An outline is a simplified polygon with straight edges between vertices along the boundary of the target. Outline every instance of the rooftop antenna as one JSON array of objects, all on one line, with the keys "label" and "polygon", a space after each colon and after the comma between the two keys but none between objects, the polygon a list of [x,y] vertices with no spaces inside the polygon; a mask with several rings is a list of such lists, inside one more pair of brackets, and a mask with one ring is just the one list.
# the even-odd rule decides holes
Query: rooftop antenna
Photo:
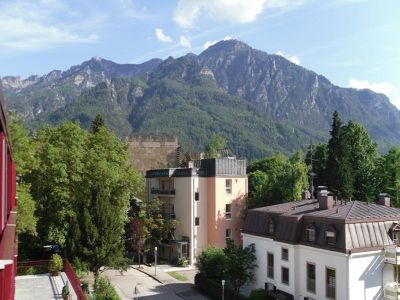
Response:
[{"label": "rooftop antenna", "polygon": [[311,139],[310,141],[309,150],[310,154],[310,158],[309,173],[308,172],[310,179],[310,192],[313,198],[314,196],[315,189],[314,184],[314,178],[318,176],[317,175],[313,170],[313,161],[318,161],[318,160],[313,158],[313,151],[314,149],[313,144]]}]

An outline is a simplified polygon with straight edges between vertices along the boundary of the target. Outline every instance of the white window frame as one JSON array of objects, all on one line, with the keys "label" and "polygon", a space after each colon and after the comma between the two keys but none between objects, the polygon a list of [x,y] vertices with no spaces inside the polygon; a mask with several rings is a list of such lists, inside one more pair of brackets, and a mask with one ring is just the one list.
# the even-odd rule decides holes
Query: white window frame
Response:
[{"label": "white window frame", "polygon": [[225,179],[225,194],[228,195],[232,195],[232,179]]},{"label": "white window frame", "polygon": [[[227,220],[231,220],[232,218],[232,205],[230,204],[226,204],[225,207],[225,219]],[[227,209],[229,206],[229,212]]]}]

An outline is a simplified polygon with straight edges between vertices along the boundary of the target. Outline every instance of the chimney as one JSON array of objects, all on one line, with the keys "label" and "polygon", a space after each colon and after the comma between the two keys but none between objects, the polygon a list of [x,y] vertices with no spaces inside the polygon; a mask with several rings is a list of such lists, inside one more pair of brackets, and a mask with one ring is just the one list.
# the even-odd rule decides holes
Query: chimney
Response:
[{"label": "chimney", "polygon": [[[319,205],[319,209],[322,210],[333,208],[334,204],[334,200],[333,196],[329,195],[329,192],[325,189],[319,189],[321,190],[317,190],[318,199]],[[326,188],[325,186],[324,188]]]},{"label": "chimney", "polygon": [[386,193],[380,193],[379,196],[379,204],[382,205],[389,207],[390,207],[390,195]]},{"label": "chimney", "polygon": [[302,200],[304,200],[311,199],[311,195],[310,191],[306,190],[303,190],[301,196],[302,194]]},{"label": "chimney", "polygon": [[316,189],[316,194],[318,200],[319,198],[320,193],[328,193],[327,186],[318,186]]}]

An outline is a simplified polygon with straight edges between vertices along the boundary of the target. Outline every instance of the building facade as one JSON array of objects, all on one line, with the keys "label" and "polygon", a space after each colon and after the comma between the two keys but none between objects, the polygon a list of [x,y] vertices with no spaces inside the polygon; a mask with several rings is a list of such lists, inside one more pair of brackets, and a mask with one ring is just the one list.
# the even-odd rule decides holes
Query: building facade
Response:
[{"label": "building facade", "polygon": [[175,168],[150,170],[146,172],[147,190],[148,201],[158,198],[162,201],[164,217],[179,220],[175,233],[175,239],[160,246],[159,253],[161,257],[172,260],[184,257],[188,258],[190,263],[194,263],[196,257],[205,246],[211,246],[226,247],[226,239],[233,239],[236,244],[241,244],[240,230],[243,224],[244,219],[243,215],[247,193],[246,161],[234,158],[224,157],[226,158],[204,159],[190,162],[187,168]]},{"label": "building facade", "polygon": [[384,195],[380,195],[380,204],[369,204],[365,202],[334,200],[323,191],[318,194],[318,199],[309,199],[249,210],[243,230],[243,246],[254,244],[258,266],[255,270],[255,281],[250,288],[265,288],[274,299],[371,299],[400,299],[399,276],[400,251],[398,246],[400,241],[400,209],[390,207],[390,199]]},{"label": "building facade", "polygon": [[3,106],[3,98],[0,84],[0,300],[7,300],[14,299],[15,289],[15,282],[17,255],[16,224],[17,211],[16,206],[16,179],[15,166],[11,158],[11,152],[7,132],[6,121]]}]

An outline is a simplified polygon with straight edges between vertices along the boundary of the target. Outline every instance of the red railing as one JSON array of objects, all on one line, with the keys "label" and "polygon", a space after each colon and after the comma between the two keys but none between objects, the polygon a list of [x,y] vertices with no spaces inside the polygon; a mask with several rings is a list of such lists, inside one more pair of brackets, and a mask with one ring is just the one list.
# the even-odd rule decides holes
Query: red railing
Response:
[{"label": "red railing", "polygon": [[[63,259],[64,265],[64,271],[73,289],[74,290],[78,300],[87,300],[87,298],[84,293],[81,287],[81,282],[80,280],[75,273],[70,263],[67,259]],[[18,262],[18,267],[19,269],[37,266],[46,266],[49,264],[49,260],[37,260],[35,261],[26,261]]]},{"label": "red railing", "polygon": [[78,300],[87,300],[87,299],[83,291],[82,292],[81,284],[80,280],[75,273],[71,265],[67,259],[64,259],[64,270],[70,282],[70,283],[74,290],[77,296]]}]

